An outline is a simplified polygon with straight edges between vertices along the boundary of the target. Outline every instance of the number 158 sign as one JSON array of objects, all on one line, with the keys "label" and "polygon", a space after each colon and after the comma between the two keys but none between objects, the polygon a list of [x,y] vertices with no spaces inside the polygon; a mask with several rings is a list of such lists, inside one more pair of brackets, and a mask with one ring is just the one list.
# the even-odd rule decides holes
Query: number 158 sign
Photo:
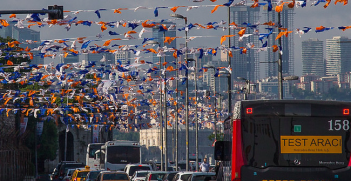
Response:
[{"label": "number 158 sign", "polygon": [[331,120],[327,122],[329,123],[329,131],[337,131],[341,130],[348,131],[350,129],[349,120]]}]

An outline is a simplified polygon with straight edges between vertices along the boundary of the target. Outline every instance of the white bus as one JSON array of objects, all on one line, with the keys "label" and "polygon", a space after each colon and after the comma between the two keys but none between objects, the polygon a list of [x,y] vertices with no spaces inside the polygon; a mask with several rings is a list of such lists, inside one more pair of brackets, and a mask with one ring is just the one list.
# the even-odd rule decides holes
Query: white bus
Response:
[{"label": "white bus", "polygon": [[91,143],[89,144],[88,144],[86,156],[86,166],[87,164],[90,168],[91,169],[99,169],[100,167],[100,150],[102,145],[104,145],[104,143]]},{"label": "white bus", "polygon": [[141,162],[141,151],[139,143],[135,141],[107,141],[102,147],[101,145],[100,169],[103,170],[121,170],[123,171],[126,165],[129,164],[140,164]]}]

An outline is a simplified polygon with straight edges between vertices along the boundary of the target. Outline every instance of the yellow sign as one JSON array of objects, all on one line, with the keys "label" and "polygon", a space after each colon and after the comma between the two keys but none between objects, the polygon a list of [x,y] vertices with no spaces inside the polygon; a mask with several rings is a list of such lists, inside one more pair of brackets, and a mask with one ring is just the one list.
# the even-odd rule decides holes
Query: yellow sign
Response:
[{"label": "yellow sign", "polygon": [[281,136],[280,139],[281,149],[281,153],[334,153],[342,153],[342,136]]}]

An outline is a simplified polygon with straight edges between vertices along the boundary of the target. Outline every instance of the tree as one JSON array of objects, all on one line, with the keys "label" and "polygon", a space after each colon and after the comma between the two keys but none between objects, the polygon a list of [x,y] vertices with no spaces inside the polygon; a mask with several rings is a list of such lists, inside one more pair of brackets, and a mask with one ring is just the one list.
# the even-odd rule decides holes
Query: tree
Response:
[{"label": "tree", "polygon": [[[224,139],[224,134],[222,133],[218,130],[217,131],[217,140],[215,141],[223,141]],[[208,138],[210,141],[214,141],[215,137],[215,134],[213,133],[209,135]]]},{"label": "tree", "polygon": [[[54,122],[52,121],[44,121],[43,130],[43,131],[42,135],[37,137],[37,144],[38,166],[38,170],[40,171],[44,171],[44,161],[48,159],[53,161],[56,157],[56,152],[58,148],[58,135],[56,126]],[[31,150],[32,158],[32,162],[35,166],[35,142],[36,124],[38,120],[39,122],[39,118],[35,118],[31,115],[28,120],[27,127],[27,131],[29,132],[28,136],[25,141],[25,145]]]}]

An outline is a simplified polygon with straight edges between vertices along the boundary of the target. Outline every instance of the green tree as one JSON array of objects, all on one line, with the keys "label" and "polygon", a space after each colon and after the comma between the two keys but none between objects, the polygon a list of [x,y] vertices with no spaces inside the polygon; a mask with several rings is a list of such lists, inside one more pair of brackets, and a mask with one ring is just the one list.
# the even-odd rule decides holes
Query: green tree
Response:
[{"label": "green tree", "polygon": [[[224,134],[217,130],[217,141],[223,141],[224,139]],[[215,139],[215,134],[213,133],[209,135],[208,138],[210,141],[214,141]]]},{"label": "green tree", "polygon": [[[37,144],[38,166],[38,170],[41,172],[45,171],[44,170],[44,161],[48,159],[53,161],[56,157],[56,152],[58,148],[58,137],[57,128],[54,122],[52,121],[44,121],[43,130],[41,137],[37,137]],[[32,162],[35,166],[35,142],[36,122],[40,120],[39,119],[32,116],[28,119],[27,127],[27,131],[29,132],[28,136],[25,141],[25,145],[31,150],[32,158]]]}]

